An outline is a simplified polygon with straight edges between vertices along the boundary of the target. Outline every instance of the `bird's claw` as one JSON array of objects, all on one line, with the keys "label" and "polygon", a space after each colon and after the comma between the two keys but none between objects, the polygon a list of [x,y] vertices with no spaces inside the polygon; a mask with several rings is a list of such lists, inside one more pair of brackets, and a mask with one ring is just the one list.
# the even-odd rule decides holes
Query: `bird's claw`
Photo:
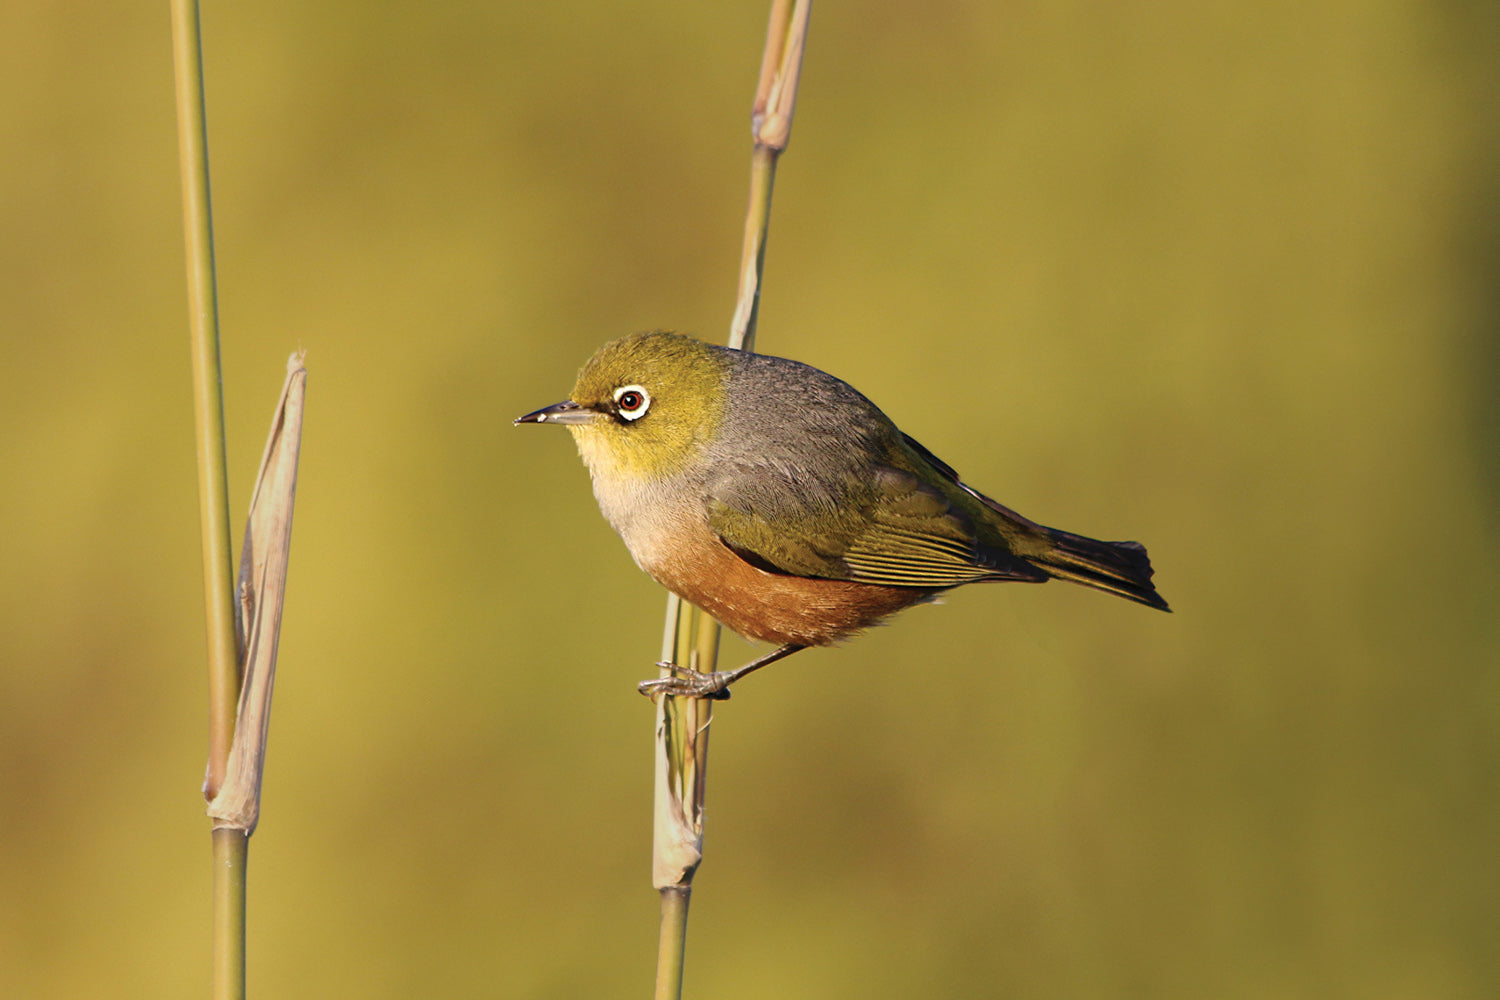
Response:
[{"label": "bird's claw", "polygon": [[727,686],[729,674],[721,672],[703,673],[675,663],[661,662],[656,666],[671,671],[671,676],[641,681],[638,686],[640,693],[654,700],[659,694],[679,697],[704,698],[721,701],[729,699],[731,693]]}]

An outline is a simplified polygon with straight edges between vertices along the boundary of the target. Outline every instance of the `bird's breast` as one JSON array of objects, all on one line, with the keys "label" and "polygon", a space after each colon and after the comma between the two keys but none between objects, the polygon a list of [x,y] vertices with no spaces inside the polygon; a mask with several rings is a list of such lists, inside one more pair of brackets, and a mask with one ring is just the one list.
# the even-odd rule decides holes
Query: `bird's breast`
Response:
[{"label": "bird's breast", "polygon": [[658,582],[746,638],[770,643],[808,646],[833,644],[877,623],[905,607],[932,599],[935,589],[885,586],[768,572],[750,564],[727,547],[710,529],[705,518],[698,521],[688,530],[676,532],[667,544],[656,548],[650,563],[637,556],[637,561]]}]

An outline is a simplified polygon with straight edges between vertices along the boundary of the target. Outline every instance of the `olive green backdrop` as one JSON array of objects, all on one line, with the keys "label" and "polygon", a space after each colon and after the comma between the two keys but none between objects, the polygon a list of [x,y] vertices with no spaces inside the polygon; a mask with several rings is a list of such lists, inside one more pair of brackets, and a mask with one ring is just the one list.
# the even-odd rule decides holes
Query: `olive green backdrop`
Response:
[{"label": "olive green backdrop", "polygon": [[[1063,585],[974,587],[837,650],[808,653],[751,679],[715,715],[707,847],[689,934],[688,995],[706,997],[1482,998],[1499,994],[1500,531],[1499,73],[1493,4],[1328,1],[1310,4],[823,3],[815,12],[797,125],[776,193],[760,344],[844,376],[984,491],[1051,525],[1149,544],[1173,617]],[[647,995],[658,907],[649,885],[651,707],[633,691],[657,656],[663,600],[600,518],[567,435],[509,421],[566,395],[577,367],[606,338],[661,325],[723,340],[731,312],[748,166],[748,108],[763,41],[765,3],[209,4],[204,13],[232,493],[240,522],[287,354],[302,345],[312,374],[264,814],[250,857],[250,990],[258,997],[603,997]],[[203,997],[208,983],[209,836],[197,790],[207,747],[203,620],[168,11],[165,3],[89,7],[11,2],[0,9],[0,459],[0,993],[15,998]]]}]

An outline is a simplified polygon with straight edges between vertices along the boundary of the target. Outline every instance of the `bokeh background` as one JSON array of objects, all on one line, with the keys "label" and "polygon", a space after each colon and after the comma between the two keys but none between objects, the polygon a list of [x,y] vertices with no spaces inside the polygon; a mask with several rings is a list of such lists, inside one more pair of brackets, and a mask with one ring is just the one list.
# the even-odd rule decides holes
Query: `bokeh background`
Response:
[{"label": "bokeh background", "polygon": [[[1148,542],[1172,617],[1066,586],[970,588],[841,649],[808,653],[756,677],[716,712],[706,849],[689,930],[688,995],[719,997],[1479,998],[1500,995],[1500,663],[1500,294],[1500,19],[1493,4],[1454,2],[1018,4],[892,1],[816,9],[795,131],[776,194],[759,346],[839,373],[984,490],[1047,524]],[[649,885],[651,709],[633,690],[657,656],[663,601],[601,519],[567,435],[509,421],[565,396],[577,367],[606,338],[657,326],[723,339],[731,312],[748,166],[748,108],[763,41],[766,4],[367,2],[207,4],[204,22],[234,518],[241,520],[287,354],[306,347],[310,398],[263,819],[251,851],[249,989],[268,997],[596,997],[645,995],[653,974],[657,903]],[[13,998],[202,997],[208,982],[209,835],[198,792],[206,748],[204,638],[168,12],[165,3],[96,6],[9,2],[0,9],[0,304],[4,380],[0,416],[0,994]]]}]

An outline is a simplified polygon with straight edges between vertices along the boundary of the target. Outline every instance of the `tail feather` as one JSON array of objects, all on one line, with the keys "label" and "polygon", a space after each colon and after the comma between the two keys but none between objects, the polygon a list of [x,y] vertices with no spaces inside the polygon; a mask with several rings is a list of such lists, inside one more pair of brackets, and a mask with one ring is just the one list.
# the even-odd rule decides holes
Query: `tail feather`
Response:
[{"label": "tail feather", "polygon": [[1157,592],[1151,580],[1154,573],[1146,549],[1138,542],[1105,542],[1047,527],[1046,535],[1051,544],[1044,552],[1037,554],[1028,553],[1026,558],[1051,576],[1105,591],[1163,611],[1171,611],[1167,603]]},{"label": "tail feather", "polygon": [[1151,581],[1154,572],[1145,547],[1135,541],[1105,542],[1042,525],[1023,516],[962,482],[954,471],[913,439],[906,437],[906,442],[939,471],[996,515],[987,522],[997,532],[1008,555],[1016,555],[1053,578],[1063,579],[1124,597],[1147,606],[1170,612],[1171,608],[1157,592]]}]

